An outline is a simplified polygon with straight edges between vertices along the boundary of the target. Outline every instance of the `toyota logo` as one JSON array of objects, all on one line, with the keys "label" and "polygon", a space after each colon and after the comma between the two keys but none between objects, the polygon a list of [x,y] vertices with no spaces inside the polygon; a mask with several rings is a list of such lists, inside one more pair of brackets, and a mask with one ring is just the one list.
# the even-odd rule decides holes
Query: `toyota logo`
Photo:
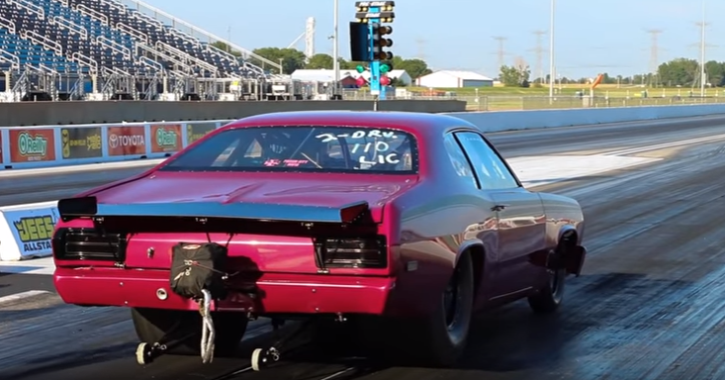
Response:
[{"label": "toyota logo", "polygon": [[117,148],[119,145],[119,140],[117,135],[113,134],[109,137],[109,143],[112,148]]}]

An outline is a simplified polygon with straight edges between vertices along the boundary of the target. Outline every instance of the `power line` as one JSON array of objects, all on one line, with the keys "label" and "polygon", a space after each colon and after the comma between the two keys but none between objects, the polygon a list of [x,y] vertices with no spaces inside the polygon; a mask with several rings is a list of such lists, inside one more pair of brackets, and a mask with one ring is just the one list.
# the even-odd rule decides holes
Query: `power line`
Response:
[{"label": "power line", "polygon": [[657,29],[651,29],[646,31],[651,36],[650,59],[650,65],[649,69],[650,75],[647,76],[648,84],[650,86],[654,86],[658,81],[657,76],[659,64],[659,51],[660,49],[658,41],[658,36],[664,31]]},{"label": "power line", "polygon": [[497,69],[500,70],[500,69],[505,63],[505,58],[506,52],[504,46],[505,42],[507,41],[507,37],[501,36],[494,36],[493,39],[497,41],[498,41],[498,52],[497,50],[498,58],[498,65]]},{"label": "power line", "polygon": [[536,55],[536,66],[534,70],[538,75],[538,79],[540,82],[544,81],[543,62],[544,51],[543,44],[543,36],[547,34],[547,31],[541,30],[537,30],[532,33],[536,35],[536,46],[533,50]]},{"label": "power line", "polygon": [[658,42],[658,36],[664,31],[657,29],[651,29],[646,31],[651,35],[650,61],[650,71],[652,74],[656,74],[658,70],[659,64],[659,50],[660,48]]}]

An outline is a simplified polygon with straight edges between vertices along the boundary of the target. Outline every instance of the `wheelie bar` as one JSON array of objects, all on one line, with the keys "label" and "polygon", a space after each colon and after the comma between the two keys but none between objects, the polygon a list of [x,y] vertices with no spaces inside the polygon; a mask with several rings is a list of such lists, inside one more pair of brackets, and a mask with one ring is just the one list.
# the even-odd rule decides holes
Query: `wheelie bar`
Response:
[{"label": "wheelie bar", "polygon": [[280,349],[287,345],[292,340],[302,334],[310,322],[303,322],[287,335],[280,337],[279,332],[281,325],[278,321],[272,321],[273,333],[277,339],[273,345],[265,348],[258,348],[253,351],[251,361],[251,366],[254,371],[260,371],[264,368],[280,360],[281,354]]},{"label": "wheelie bar", "polygon": [[164,342],[167,339],[163,339],[158,342],[153,343],[143,342],[138,345],[136,351],[136,360],[139,365],[144,365],[149,364],[166,352],[178,346],[187,339],[197,334],[193,332],[176,339],[174,339]]}]

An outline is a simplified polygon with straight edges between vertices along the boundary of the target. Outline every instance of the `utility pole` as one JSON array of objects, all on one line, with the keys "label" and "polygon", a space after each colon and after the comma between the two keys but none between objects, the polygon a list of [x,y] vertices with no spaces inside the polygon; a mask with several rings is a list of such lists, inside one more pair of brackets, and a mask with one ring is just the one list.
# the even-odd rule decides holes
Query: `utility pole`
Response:
[{"label": "utility pole", "polygon": [[554,91],[554,86],[556,78],[554,41],[555,43],[555,14],[556,4],[555,0],[550,0],[550,28],[549,30],[550,44],[549,48],[550,52],[549,56],[550,62],[550,68],[549,92],[550,102],[553,101]]},{"label": "utility pole", "polygon": [[702,2],[702,20],[699,24],[701,25],[701,40],[700,47],[701,51],[700,60],[700,96],[704,98],[705,92],[705,84],[706,80],[705,73],[705,67],[706,33],[707,22],[706,21],[706,4],[704,0]]},{"label": "utility pole", "polygon": [[534,70],[537,74],[539,83],[543,83],[545,79],[544,77],[543,64],[544,49],[543,48],[543,36],[548,33],[543,30],[537,30],[532,33],[536,35],[536,46],[533,50],[536,56],[536,66]]},{"label": "utility pole", "polygon": [[662,32],[662,30],[656,29],[651,29],[646,31],[651,35],[650,63],[650,77],[651,81],[650,85],[656,84],[651,80],[658,74],[659,60],[658,56],[659,50],[658,37]]},{"label": "utility pole", "polygon": [[505,52],[504,43],[506,42],[507,38],[502,36],[495,36],[493,37],[497,42],[498,40],[498,52],[497,50],[498,58],[498,65],[497,70],[501,71],[500,70],[500,69],[505,63]]},{"label": "utility pole", "polygon": [[417,38],[416,41],[417,46],[418,50],[418,58],[424,61],[426,60],[425,54],[425,50],[426,40],[422,38]]},{"label": "utility pole", "polygon": [[333,0],[333,34],[334,38],[333,51],[333,63],[334,81],[333,96],[338,94],[340,78],[339,51],[339,0]]}]

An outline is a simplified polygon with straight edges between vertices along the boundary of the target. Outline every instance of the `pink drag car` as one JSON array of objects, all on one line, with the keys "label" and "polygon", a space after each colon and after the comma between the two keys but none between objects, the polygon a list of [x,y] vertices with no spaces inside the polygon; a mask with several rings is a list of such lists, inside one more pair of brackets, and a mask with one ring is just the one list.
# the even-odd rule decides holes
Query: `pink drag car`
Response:
[{"label": "pink drag car", "polygon": [[[54,236],[55,286],[66,304],[129,307],[140,342],[136,357],[142,364],[167,351],[191,349],[209,363],[215,347],[218,354],[237,348],[251,319],[270,317],[276,327],[284,320],[323,321],[352,325],[364,341],[380,340],[379,351],[391,350],[427,365],[451,366],[462,354],[475,312],[526,298],[535,312],[554,312],[561,304],[566,276],[579,275],[586,255],[582,242],[584,223],[580,204],[564,196],[528,191],[476,126],[453,116],[413,113],[328,111],[275,113],[241,119],[212,132],[147,172],[59,201],[60,220]],[[279,358],[279,346],[255,349],[251,363],[255,369]]]}]

